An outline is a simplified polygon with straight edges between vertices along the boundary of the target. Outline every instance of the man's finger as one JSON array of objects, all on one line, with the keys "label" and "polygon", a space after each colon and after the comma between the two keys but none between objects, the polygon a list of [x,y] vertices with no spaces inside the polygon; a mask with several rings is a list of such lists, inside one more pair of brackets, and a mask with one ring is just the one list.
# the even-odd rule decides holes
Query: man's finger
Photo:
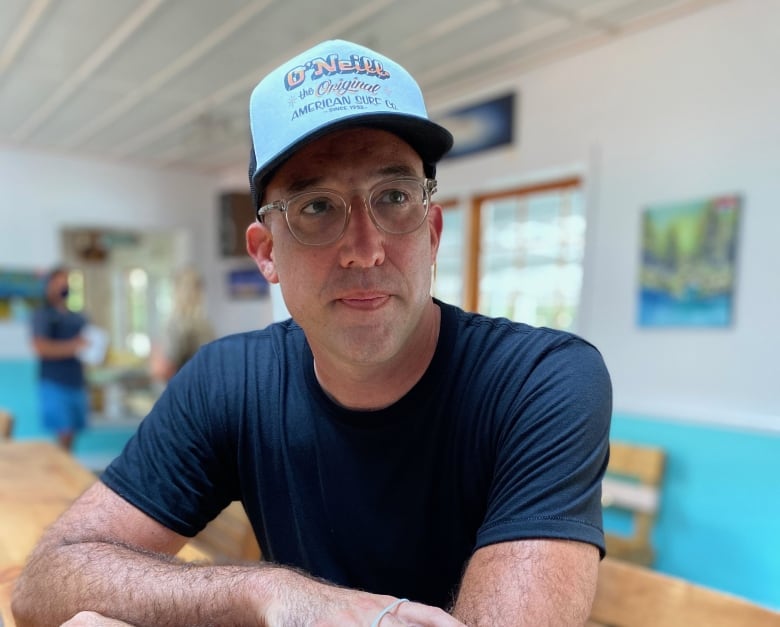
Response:
[{"label": "man's finger", "polygon": [[116,619],[108,618],[95,612],[88,611],[84,611],[77,614],[59,627],[132,627],[132,625]]}]

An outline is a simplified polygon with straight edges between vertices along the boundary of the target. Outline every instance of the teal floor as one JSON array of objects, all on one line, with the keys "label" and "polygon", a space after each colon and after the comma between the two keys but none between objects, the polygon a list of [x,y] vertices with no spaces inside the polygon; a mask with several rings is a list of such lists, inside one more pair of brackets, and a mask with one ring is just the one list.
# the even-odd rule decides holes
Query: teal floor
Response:
[{"label": "teal floor", "polygon": [[[125,444],[135,432],[138,425],[138,421],[118,421],[114,422],[100,421],[93,421],[87,428],[77,436],[74,445],[73,454],[84,466],[93,471],[99,473],[121,452]],[[32,431],[28,429],[25,433],[14,434],[14,440],[29,440],[33,439],[54,441],[54,437],[42,430]]]},{"label": "teal floor", "polygon": [[117,423],[105,422],[91,424],[86,430],[79,435],[75,442],[73,454],[84,465],[93,471],[100,472],[120,453],[126,442],[130,439],[137,429],[137,421],[118,421]]},{"label": "teal floor", "polygon": [[[15,420],[13,437],[18,440],[41,439],[53,440],[52,436],[42,429],[37,398],[37,365],[32,359],[16,359],[14,360],[0,360],[0,407],[10,411]],[[136,416],[120,417],[111,420],[101,416],[93,415],[90,419],[88,428],[75,440],[74,454],[86,467],[99,472],[120,452],[137,428],[140,419]]]}]

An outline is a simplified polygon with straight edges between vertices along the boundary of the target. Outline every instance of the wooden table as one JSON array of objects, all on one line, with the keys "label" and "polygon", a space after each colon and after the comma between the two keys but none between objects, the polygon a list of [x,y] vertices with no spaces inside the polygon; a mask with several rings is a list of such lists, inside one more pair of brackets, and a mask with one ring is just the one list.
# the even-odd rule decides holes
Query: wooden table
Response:
[{"label": "wooden table", "polygon": [[[0,441],[0,613],[7,627],[14,625],[10,612],[10,600],[14,582],[27,558],[45,529],[85,490],[96,481],[96,476],[85,468],[72,456],[51,443],[42,441],[12,441]],[[186,560],[203,559],[208,556],[187,544],[178,555]]]},{"label": "wooden table", "polygon": [[49,442],[29,441],[0,441],[0,544],[0,566],[23,563],[44,530],[88,487],[95,481],[96,477],[77,462],[73,457]]}]

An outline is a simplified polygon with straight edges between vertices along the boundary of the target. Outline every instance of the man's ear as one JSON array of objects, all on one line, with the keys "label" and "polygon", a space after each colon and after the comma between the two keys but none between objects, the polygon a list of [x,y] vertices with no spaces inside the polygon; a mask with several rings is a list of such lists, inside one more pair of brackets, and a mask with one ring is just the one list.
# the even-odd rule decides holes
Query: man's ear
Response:
[{"label": "man's ear", "polygon": [[253,222],[248,227],[246,233],[246,245],[248,254],[255,262],[258,268],[262,274],[269,283],[278,283],[279,281],[275,266],[273,259],[273,239],[270,231],[264,224],[257,222]]},{"label": "man's ear", "polygon": [[434,203],[429,207],[428,223],[429,221],[432,256],[431,264],[435,264],[442,233],[443,225],[443,208],[439,205]]}]

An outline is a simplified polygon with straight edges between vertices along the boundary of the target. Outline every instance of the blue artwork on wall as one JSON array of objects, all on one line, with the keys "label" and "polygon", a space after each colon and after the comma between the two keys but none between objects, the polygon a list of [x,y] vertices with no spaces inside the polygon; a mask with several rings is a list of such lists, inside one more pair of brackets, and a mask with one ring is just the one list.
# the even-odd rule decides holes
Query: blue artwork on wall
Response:
[{"label": "blue artwork on wall", "polygon": [[44,285],[43,278],[41,273],[14,270],[0,270],[0,321],[23,321],[27,320],[32,310],[42,303],[44,294]]},{"label": "blue artwork on wall", "polygon": [[445,159],[477,153],[489,149],[505,145],[511,145],[515,139],[514,121],[515,101],[515,93],[510,93],[478,104],[456,109],[435,120],[453,133],[454,139],[454,145],[450,152],[446,155]]},{"label": "blue artwork on wall", "polygon": [[696,201],[675,203],[650,207],[643,212],[641,240],[642,251],[640,273],[638,323],[645,327],[724,327],[731,324],[735,283],[738,221],[742,198],[736,195],[726,195]]},{"label": "blue artwork on wall", "polygon": [[266,297],[269,293],[269,284],[256,267],[252,266],[251,267],[235,269],[229,271],[227,277],[228,292],[231,298],[238,299],[249,299]]}]

